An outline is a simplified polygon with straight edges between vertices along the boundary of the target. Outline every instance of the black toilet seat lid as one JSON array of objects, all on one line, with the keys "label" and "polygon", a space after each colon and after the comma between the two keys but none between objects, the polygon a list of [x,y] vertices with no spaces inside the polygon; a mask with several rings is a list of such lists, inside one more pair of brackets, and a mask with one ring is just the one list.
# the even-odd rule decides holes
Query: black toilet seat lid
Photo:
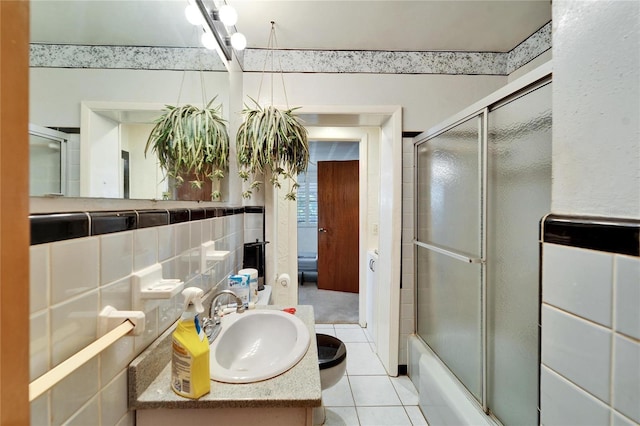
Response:
[{"label": "black toilet seat lid", "polygon": [[319,369],[322,370],[330,368],[340,364],[346,359],[346,346],[342,341],[333,336],[322,334],[316,334],[317,345],[318,349]]}]

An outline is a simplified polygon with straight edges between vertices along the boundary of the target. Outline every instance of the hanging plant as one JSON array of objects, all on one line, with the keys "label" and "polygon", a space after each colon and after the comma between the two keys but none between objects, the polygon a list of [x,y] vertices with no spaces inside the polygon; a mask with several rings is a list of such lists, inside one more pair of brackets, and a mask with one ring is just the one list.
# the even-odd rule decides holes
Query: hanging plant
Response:
[{"label": "hanging plant", "polygon": [[256,101],[250,98],[256,106],[252,108],[246,105],[242,112],[245,118],[238,131],[236,140],[237,158],[240,171],[240,177],[246,182],[252,174],[254,179],[247,190],[243,192],[243,197],[250,198],[253,191],[259,189],[261,182],[255,179],[256,175],[271,171],[271,184],[277,188],[281,187],[281,177],[290,181],[289,190],[285,198],[291,200],[296,200],[296,191],[299,185],[296,180],[297,175],[306,171],[309,160],[309,149],[306,129],[299,118],[291,113],[296,109],[280,110],[272,106],[261,107]]},{"label": "hanging plant", "polygon": [[[237,160],[240,176],[245,183],[252,176],[252,181],[248,188],[241,194],[245,198],[250,198],[254,190],[258,190],[262,182],[256,179],[256,175],[270,173],[270,184],[277,188],[282,188],[281,179],[289,181],[289,187],[285,199],[296,201],[296,191],[299,186],[296,180],[297,175],[306,171],[309,161],[308,133],[300,118],[292,113],[300,107],[281,110],[273,106],[273,71],[271,77],[271,105],[263,107],[255,100],[250,98],[254,106],[246,105],[242,112],[245,121],[240,125],[236,138]],[[271,57],[273,70],[273,52],[276,41],[274,21],[271,21],[271,30],[268,46]],[[258,95],[259,97],[265,72],[263,69]],[[286,92],[283,79],[282,83],[286,100]],[[283,75],[280,63],[280,75]],[[268,54],[265,58],[265,66]]]},{"label": "hanging plant", "polygon": [[[162,115],[158,119],[148,138],[145,149],[145,157],[150,148],[156,154],[160,165],[167,175],[173,179],[177,187],[181,186],[188,180],[192,188],[201,189],[206,182],[215,180],[220,181],[228,170],[229,140],[226,122],[220,114],[221,106],[211,107],[215,97],[202,109],[189,104],[182,106],[173,106],[167,105]],[[210,199],[221,199],[220,189],[211,191]]]}]

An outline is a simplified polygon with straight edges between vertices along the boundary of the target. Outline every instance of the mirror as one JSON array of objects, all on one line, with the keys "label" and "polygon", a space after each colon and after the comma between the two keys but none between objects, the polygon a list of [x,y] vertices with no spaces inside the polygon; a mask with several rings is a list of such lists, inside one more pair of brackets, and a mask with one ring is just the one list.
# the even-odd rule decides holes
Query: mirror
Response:
[{"label": "mirror", "polygon": [[[151,1],[129,0],[31,0],[30,114],[32,151],[38,154],[32,167],[39,168],[45,161],[48,175],[36,173],[39,180],[56,180],[50,185],[31,183],[32,195],[145,199],[173,199],[168,183],[158,166],[154,153],[144,154],[144,148],[154,122],[166,105],[182,105],[188,103],[201,107],[215,96],[214,105],[221,104],[224,118],[229,119],[229,81],[225,66],[215,51],[203,48],[200,43],[201,27],[190,25],[183,14],[188,0],[157,0]],[[40,133],[52,131],[57,141],[45,141],[31,129],[38,129]]]}]

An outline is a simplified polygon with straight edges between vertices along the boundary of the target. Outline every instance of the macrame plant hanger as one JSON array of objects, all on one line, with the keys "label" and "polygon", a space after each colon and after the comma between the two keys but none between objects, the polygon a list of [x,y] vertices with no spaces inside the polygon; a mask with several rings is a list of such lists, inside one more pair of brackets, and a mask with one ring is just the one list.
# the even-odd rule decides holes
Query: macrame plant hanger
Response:
[{"label": "macrame plant hanger", "polygon": [[[274,74],[275,50],[279,49],[275,29],[275,21],[270,21],[271,27],[270,33],[267,45],[267,50],[268,52],[265,56],[258,92],[257,102],[259,102],[266,70],[269,59],[271,59],[270,80],[271,89],[270,96],[270,105],[273,106],[274,102]],[[289,109],[289,106],[281,61],[278,55],[278,62],[279,72],[281,79],[286,108]]]}]

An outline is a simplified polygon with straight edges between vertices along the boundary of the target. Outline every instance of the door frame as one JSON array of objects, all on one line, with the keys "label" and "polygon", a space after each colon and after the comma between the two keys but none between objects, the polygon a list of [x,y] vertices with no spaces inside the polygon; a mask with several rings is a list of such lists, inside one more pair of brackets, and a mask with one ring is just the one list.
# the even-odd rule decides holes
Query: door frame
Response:
[{"label": "door frame", "polygon": [[0,339],[0,424],[29,424],[30,408],[28,397],[29,365],[29,257],[30,232],[29,221],[29,152],[28,131],[29,109],[29,2],[25,0],[15,1],[0,1],[0,106],[0,229]]},{"label": "door frame", "polygon": [[[381,179],[379,203],[379,241],[380,255],[379,283],[384,286],[386,299],[382,307],[382,322],[389,325],[382,332],[383,344],[378,346],[378,354],[389,375],[398,376],[400,325],[401,230],[401,198],[402,176],[402,106],[351,106],[327,105],[302,107],[297,113],[302,116],[313,139],[318,141],[323,135],[327,139],[332,137],[330,128],[351,127],[375,127],[380,129],[380,158],[385,158],[385,165],[392,166],[379,169],[385,181]],[[266,262],[275,273],[267,279],[274,283],[273,296],[275,304],[287,304],[298,303],[297,285],[289,285],[297,275],[297,210],[295,204],[284,200],[284,192],[267,187],[265,193],[265,217],[266,239],[271,242],[266,255]],[[359,323],[366,326],[366,286],[366,259],[368,247],[365,238],[369,231],[366,215],[366,190],[360,201],[361,208],[360,215],[361,243],[358,256],[360,297],[359,304]],[[361,196],[366,185],[366,156],[361,156]]]},{"label": "door frame", "polygon": [[[369,187],[367,176],[367,172],[369,165],[368,153],[370,141],[370,133],[373,129],[370,127],[349,127],[345,128],[329,127],[308,127],[309,139],[320,142],[348,142],[358,142],[359,146],[359,249],[358,257],[359,279],[359,317],[358,322],[360,326],[366,327],[366,269],[364,266],[366,262],[366,252],[369,245],[367,230],[369,228],[367,210],[368,193]],[[297,243],[297,226],[296,228],[296,245]],[[297,262],[296,264],[296,277],[297,275]]]}]

